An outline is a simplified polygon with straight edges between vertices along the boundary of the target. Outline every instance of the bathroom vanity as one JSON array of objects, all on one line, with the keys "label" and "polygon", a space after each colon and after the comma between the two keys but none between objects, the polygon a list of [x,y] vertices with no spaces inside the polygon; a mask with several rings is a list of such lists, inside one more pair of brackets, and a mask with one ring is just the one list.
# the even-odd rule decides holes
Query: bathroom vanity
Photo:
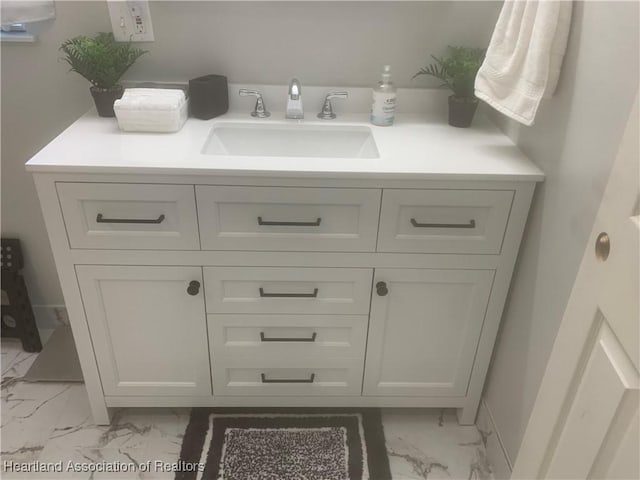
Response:
[{"label": "bathroom vanity", "polygon": [[[285,136],[296,129],[321,130],[329,125],[321,120],[252,119],[245,113],[233,113],[208,121],[189,119],[181,131],[174,134],[120,133],[115,120],[99,118],[92,111],[78,120],[26,164],[36,184],[96,424],[109,424],[109,406],[356,406],[457,408],[460,424],[473,424],[534,188],[544,175],[501,133],[480,115],[472,129],[457,129],[422,115],[399,115],[393,127],[370,127],[365,115],[345,115],[331,123],[332,127],[370,135],[348,153],[339,134],[324,141],[313,132],[298,142],[300,148],[319,142],[306,156],[285,149],[296,142]],[[261,130],[264,125],[285,135],[273,146],[248,145],[254,137],[221,133],[221,128]],[[273,148],[262,155],[250,149]]]}]

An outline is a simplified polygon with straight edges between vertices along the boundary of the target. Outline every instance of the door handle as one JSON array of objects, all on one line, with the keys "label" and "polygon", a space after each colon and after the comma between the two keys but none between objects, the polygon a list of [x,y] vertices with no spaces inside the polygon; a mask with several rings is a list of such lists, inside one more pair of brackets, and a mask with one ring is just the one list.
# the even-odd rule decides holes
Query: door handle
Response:
[{"label": "door handle", "polygon": [[468,229],[475,228],[476,224],[475,220],[471,219],[468,223],[460,224],[435,223],[419,223],[414,217],[409,220],[413,227],[420,228],[453,228]]},{"label": "door handle", "polygon": [[323,218],[319,217],[314,221],[309,222],[287,221],[264,221],[260,215],[257,219],[260,226],[320,226],[322,219]]},{"label": "door handle", "polygon": [[315,288],[312,293],[268,293],[264,292],[263,288],[260,286],[259,291],[260,297],[265,298],[316,298],[318,295],[318,288]]},{"label": "door handle", "polygon": [[157,219],[129,219],[115,218],[111,219],[102,217],[103,216],[100,212],[96,218],[96,223],[112,223],[135,224],[159,224],[163,222],[165,218],[165,214],[161,214]]},{"label": "door handle", "polygon": [[261,342],[315,342],[317,336],[317,332],[313,332],[312,337],[266,337],[264,332],[260,332],[260,336]]},{"label": "door handle", "polygon": [[315,373],[312,373],[308,379],[267,379],[265,373],[261,373],[261,382],[264,383],[314,383],[315,377]]}]

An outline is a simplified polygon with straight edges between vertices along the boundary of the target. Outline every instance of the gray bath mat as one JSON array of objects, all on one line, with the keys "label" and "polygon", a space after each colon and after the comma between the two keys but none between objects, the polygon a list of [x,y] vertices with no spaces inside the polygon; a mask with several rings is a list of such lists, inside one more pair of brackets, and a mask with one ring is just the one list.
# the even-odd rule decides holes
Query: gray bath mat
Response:
[{"label": "gray bath mat", "polygon": [[271,409],[241,408],[194,408],[183,439],[176,480],[377,480],[391,480],[380,413],[378,409],[292,408]]},{"label": "gray bath mat", "polygon": [[46,343],[29,370],[23,378],[24,381],[35,382],[83,382],[83,378],[70,327],[59,327],[53,333]]}]

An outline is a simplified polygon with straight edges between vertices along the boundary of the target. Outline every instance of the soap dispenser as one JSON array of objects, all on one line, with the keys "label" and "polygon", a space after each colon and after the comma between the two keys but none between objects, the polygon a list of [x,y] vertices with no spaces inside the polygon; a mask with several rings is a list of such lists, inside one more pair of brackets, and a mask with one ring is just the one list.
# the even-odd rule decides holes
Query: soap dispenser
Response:
[{"label": "soap dispenser", "polygon": [[382,79],[373,90],[373,97],[370,120],[373,125],[382,126],[388,126],[393,124],[395,114],[396,98],[396,89],[391,80],[390,65],[385,65],[382,75]]}]

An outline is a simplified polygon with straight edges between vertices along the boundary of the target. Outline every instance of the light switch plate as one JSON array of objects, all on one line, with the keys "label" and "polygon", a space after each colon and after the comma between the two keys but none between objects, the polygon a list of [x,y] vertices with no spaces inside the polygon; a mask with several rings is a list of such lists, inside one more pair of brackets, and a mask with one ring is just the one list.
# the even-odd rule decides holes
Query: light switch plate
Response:
[{"label": "light switch plate", "polygon": [[113,31],[114,37],[117,41],[125,42],[129,41],[136,42],[149,42],[154,41],[154,37],[149,4],[148,0],[108,0],[107,3]]}]

